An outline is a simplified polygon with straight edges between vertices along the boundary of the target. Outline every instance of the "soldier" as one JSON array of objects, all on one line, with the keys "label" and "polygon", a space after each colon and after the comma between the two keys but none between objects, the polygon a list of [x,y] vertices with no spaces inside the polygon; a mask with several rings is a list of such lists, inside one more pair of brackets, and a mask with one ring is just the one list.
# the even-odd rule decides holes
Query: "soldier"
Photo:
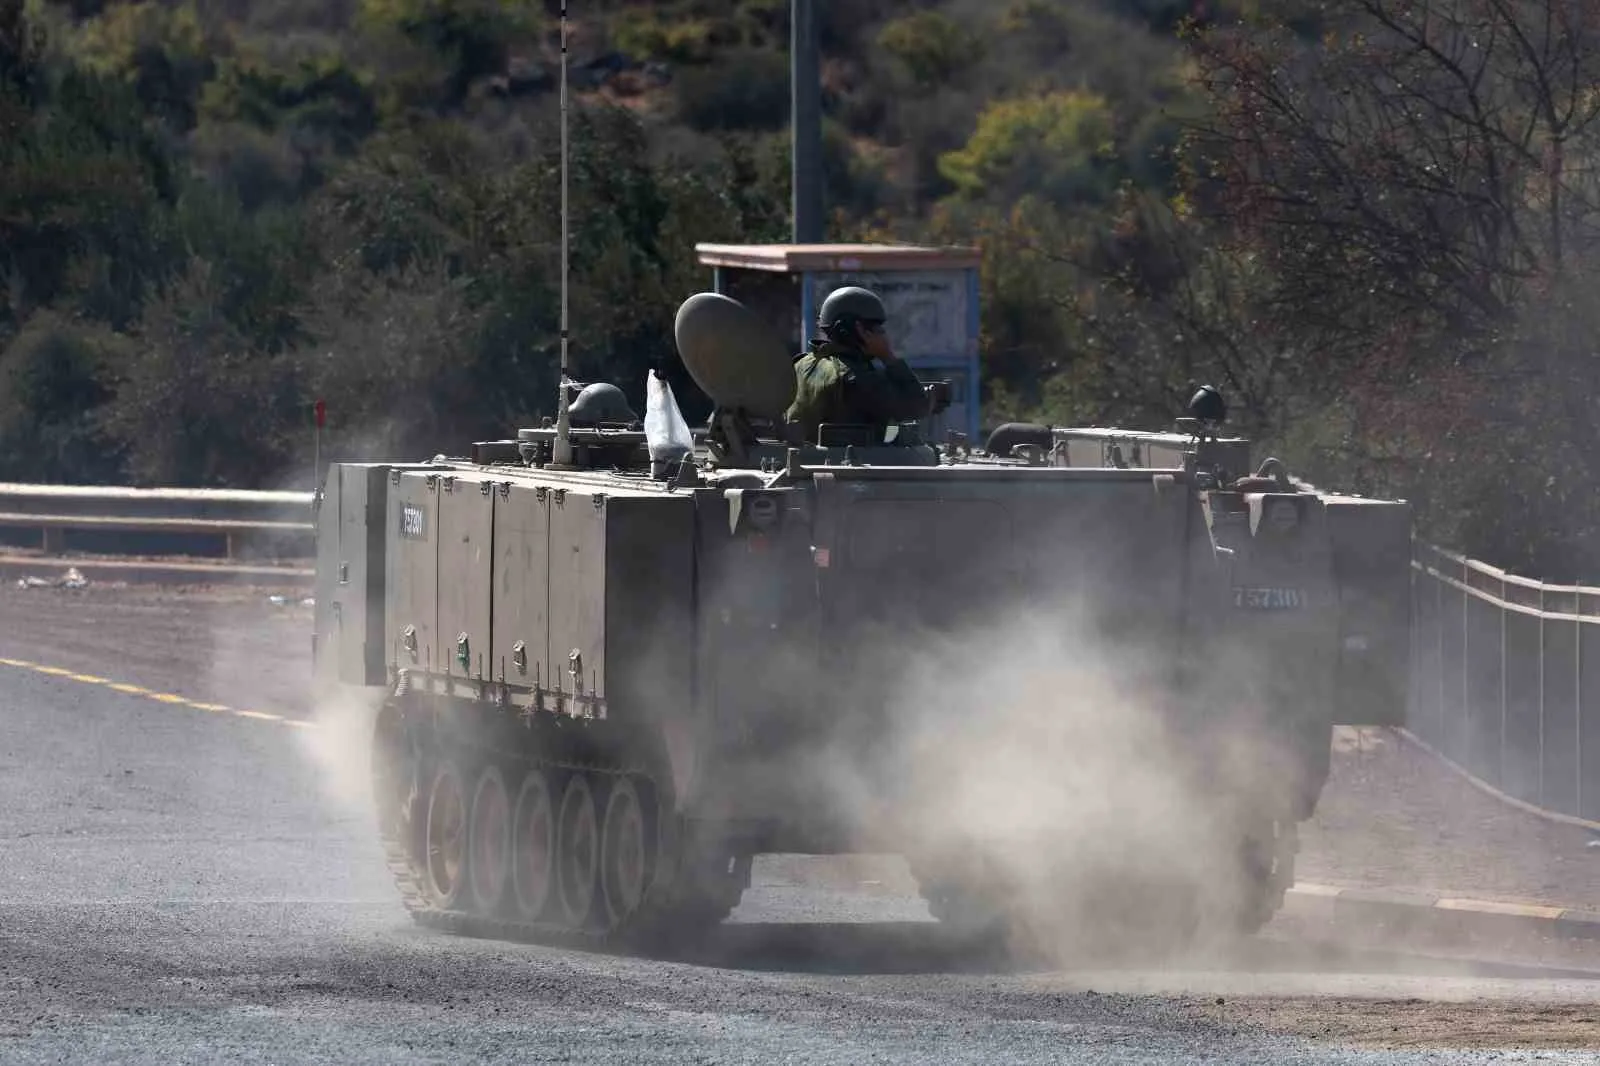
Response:
[{"label": "soldier", "polygon": [[[834,291],[824,300],[817,319],[824,338],[811,340],[810,350],[796,357],[797,392],[785,418],[799,427],[808,441],[815,442],[820,424],[870,424],[880,441],[888,425],[920,419],[930,413],[930,397],[912,370],[894,354],[885,328],[886,312],[880,297],[862,287],[846,287]],[[873,364],[874,357],[883,363],[881,368]]]}]

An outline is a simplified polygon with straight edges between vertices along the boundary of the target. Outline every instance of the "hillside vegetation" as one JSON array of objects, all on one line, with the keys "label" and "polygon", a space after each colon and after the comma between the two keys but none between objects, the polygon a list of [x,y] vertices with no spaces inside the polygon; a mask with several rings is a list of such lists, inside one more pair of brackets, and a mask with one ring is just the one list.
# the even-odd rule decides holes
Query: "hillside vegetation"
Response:
[{"label": "hillside vegetation", "polygon": [[[1596,259],[1595,117],[1600,110],[1600,27],[1578,0],[1312,0],[1259,6],[1251,0],[829,0],[821,3],[828,238],[971,242],[982,248],[985,423],[1020,417],[1165,428],[1195,383],[1213,380],[1230,396],[1235,422],[1327,487],[1404,495],[1420,504],[1427,533],[1490,559],[1556,576],[1600,572],[1592,448],[1598,363],[1586,287]],[[551,414],[559,327],[558,5],[494,0],[0,0],[0,479],[219,485],[310,484],[311,399],[327,399],[333,452],[434,454]],[[695,242],[784,240],[788,233],[788,0],[573,2],[572,336],[579,378],[615,380],[641,405],[646,368],[662,368],[695,418],[706,412],[671,353],[671,313],[707,279],[692,255]]]}]

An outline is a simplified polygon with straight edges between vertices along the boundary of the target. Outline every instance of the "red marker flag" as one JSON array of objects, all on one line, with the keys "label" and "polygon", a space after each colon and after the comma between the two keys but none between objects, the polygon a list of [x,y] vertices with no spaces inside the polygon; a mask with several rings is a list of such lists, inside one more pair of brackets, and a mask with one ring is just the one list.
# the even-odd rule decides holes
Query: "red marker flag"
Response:
[{"label": "red marker flag", "polygon": [[325,402],[319,399],[314,402],[314,409],[315,423],[318,428],[324,427],[325,423]]}]

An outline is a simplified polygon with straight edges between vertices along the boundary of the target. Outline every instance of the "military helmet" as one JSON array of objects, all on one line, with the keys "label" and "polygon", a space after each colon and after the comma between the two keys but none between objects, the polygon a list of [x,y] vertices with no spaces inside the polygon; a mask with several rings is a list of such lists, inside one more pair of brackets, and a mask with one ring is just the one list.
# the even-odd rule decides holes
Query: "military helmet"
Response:
[{"label": "military helmet", "polygon": [[834,290],[824,300],[818,313],[818,323],[824,330],[858,321],[881,322],[886,320],[887,314],[884,304],[876,294],[865,288],[850,286]]},{"label": "military helmet", "polygon": [[637,416],[631,408],[622,391],[611,383],[598,382],[586,386],[568,408],[568,416],[571,424],[579,426],[592,426],[604,423],[617,423],[630,424],[637,421]]},{"label": "military helmet", "polygon": [[1220,424],[1226,421],[1227,406],[1219,390],[1208,384],[1200,386],[1191,399],[1188,406],[1188,415],[1200,421]]}]

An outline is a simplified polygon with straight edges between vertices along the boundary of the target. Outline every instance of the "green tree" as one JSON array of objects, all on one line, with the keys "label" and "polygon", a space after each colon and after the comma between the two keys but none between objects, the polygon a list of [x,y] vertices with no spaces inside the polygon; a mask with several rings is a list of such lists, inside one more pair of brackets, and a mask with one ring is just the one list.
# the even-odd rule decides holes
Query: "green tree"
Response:
[{"label": "green tree", "polygon": [[[1600,155],[1600,27],[1584,5],[1457,0],[1418,6],[1375,0],[1334,0],[1322,12],[1336,32],[1313,44],[1292,26],[1268,24],[1200,33],[1194,49],[1213,111],[1191,141],[1192,201],[1231,242],[1231,253],[1271,279],[1262,311],[1324,338],[1316,349],[1323,390],[1343,394],[1346,423],[1363,428],[1342,447],[1345,466],[1371,472],[1376,489],[1413,498],[1431,533],[1506,563],[1538,559],[1547,572],[1599,568],[1600,510],[1569,488],[1600,473],[1590,447],[1600,385],[1587,291],[1600,270],[1600,213],[1592,174]],[[1559,494],[1561,506],[1536,505],[1531,498]]]},{"label": "green tree", "polygon": [[442,76],[434,85],[437,105],[450,110],[461,105],[475,81],[504,71],[511,44],[529,39],[543,24],[538,9],[522,0],[361,0],[360,20],[369,31],[395,34],[434,55],[442,64]]},{"label": "green tree", "polygon": [[924,90],[949,83],[983,56],[983,44],[973,27],[964,25],[940,10],[924,10],[888,22],[878,34],[878,45],[903,65],[916,86]]},{"label": "green tree", "polygon": [[301,144],[309,141],[316,151],[337,157],[349,155],[377,128],[378,112],[370,76],[358,71],[338,52],[329,52],[283,64],[253,52],[224,59],[201,96],[201,114],[208,122],[242,122],[267,132],[283,132]]},{"label": "green tree", "polygon": [[1126,172],[1116,150],[1114,118],[1109,103],[1099,95],[1066,90],[1035,97],[999,101],[987,107],[979,117],[977,127],[964,147],[940,157],[940,171],[964,197],[1007,202],[1035,192],[1061,204],[1106,202]]},{"label": "green tree", "polygon": [[127,471],[138,483],[248,487],[274,483],[294,453],[289,431],[302,395],[292,361],[260,349],[225,313],[230,298],[227,281],[210,262],[197,258],[157,296],[150,300],[138,325],[131,331],[133,354],[114,379],[115,395],[104,407],[99,422],[127,455]]},{"label": "green tree", "polygon": [[148,283],[163,270],[164,221],[178,184],[173,161],[161,142],[143,125],[138,103],[127,90],[96,75],[69,71],[44,90],[0,144],[0,290],[10,298],[0,306],[0,324],[17,322],[37,308],[63,300],[77,300],[92,315],[119,326],[133,319]]}]

